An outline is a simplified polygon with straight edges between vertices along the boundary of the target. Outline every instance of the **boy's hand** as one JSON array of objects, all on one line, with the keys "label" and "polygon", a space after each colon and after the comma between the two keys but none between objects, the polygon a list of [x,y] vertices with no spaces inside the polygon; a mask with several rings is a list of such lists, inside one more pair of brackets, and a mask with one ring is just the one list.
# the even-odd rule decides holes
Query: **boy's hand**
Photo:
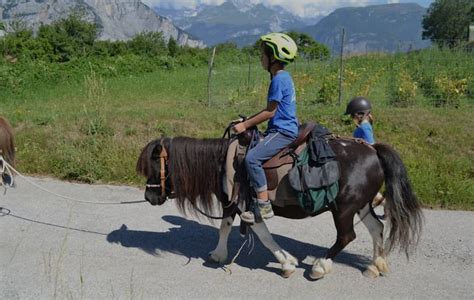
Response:
[{"label": "boy's hand", "polygon": [[235,124],[232,128],[233,130],[236,134],[239,134],[245,131],[246,129],[244,122],[243,122]]}]

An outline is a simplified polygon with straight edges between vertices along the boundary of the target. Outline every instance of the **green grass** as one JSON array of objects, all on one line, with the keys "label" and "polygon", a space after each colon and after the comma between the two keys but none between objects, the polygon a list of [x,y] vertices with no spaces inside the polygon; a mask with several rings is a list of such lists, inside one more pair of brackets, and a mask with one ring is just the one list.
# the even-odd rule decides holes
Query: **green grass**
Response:
[{"label": "green grass", "polygon": [[[32,175],[48,175],[63,179],[94,183],[106,183],[140,185],[145,181],[135,174],[134,167],[141,148],[150,140],[163,136],[220,137],[229,121],[241,114],[249,115],[264,107],[269,77],[255,60],[248,81],[248,65],[220,65],[213,70],[210,107],[207,94],[207,68],[180,68],[123,76],[103,77],[90,72],[53,84],[24,84],[23,88],[14,92],[0,90],[0,114],[6,116],[14,126],[16,133],[19,171]],[[294,76],[298,93],[298,116],[301,121],[318,121],[340,135],[350,135],[354,127],[342,114],[350,97],[365,91],[373,102],[376,119],[375,132],[377,141],[391,144],[400,154],[406,165],[416,193],[425,207],[474,210],[474,128],[472,99],[463,98],[460,108],[447,107],[435,108],[422,93],[418,92],[415,106],[404,108],[389,107],[386,89],[390,62],[395,58],[388,56],[370,56],[350,59],[346,63],[347,75],[342,106],[323,104],[315,102],[322,81],[335,67],[329,63],[299,64],[290,68]]]}]

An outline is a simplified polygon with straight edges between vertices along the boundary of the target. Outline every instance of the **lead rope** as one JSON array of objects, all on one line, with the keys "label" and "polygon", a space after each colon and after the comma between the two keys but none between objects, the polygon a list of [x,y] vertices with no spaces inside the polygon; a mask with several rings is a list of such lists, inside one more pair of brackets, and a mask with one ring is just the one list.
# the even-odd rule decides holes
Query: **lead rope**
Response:
[{"label": "lead rope", "polygon": [[232,275],[232,270],[231,268],[237,258],[240,254],[246,243],[249,242],[248,248],[249,247],[251,247],[247,255],[250,255],[253,251],[255,244],[255,239],[252,233],[251,232],[247,234],[247,239],[245,239],[243,243],[239,249],[236,254],[231,261],[231,262],[223,267],[226,273],[230,275]]},{"label": "lead rope", "polygon": [[45,192],[70,201],[90,204],[103,205],[129,204],[147,202],[144,200],[121,202],[113,202],[109,203],[101,202],[96,202],[77,199],[59,194],[42,187],[26,177],[4,160],[3,156],[0,155],[0,161],[2,164],[2,168],[0,169],[2,177],[1,184],[5,189],[5,194],[6,192],[7,186],[13,187],[13,176],[11,176],[12,180],[12,184],[5,185],[3,182],[3,176],[5,173],[8,175],[15,173],[24,180],[39,189]]}]

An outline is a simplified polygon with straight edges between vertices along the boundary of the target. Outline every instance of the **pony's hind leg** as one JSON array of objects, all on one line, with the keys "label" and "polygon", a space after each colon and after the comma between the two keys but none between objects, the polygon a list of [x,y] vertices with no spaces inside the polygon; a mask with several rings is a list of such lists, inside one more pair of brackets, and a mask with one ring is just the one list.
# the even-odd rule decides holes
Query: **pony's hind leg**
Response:
[{"label": "pony's hind leg", "polygon": [[219,240],[217,246],[214,250],[209,253],[208,261],[215,263],[223,263],[227,260],[228,252],[228,237],[229,237],[234,219],[232,216],[230,216],[222,220],[221,225],[219,231]]},{"label": "pony's hind leg", "polygon": [[355,213],[348,213],[341,215],[340,212],[342,209],[337,211],[333,210],[333,216],[335,224],[337,231],[337,237],[336,241],[333,246],[329,249],[327,253],[326,258],[317,259],[314,263],[310,274],[308,275],[313,279],[319,279],[324,277],[324,276],[332,271],[332,266],[333,260],[349,243],[355,239],[356,235],[354,231],[353,222],[354,217]]},{"label": "pony's hind leg", "polygon": [[278,261],[282,266],[282,277],[287,278],[294,273],[298,264],[298,260],[293,256],[286,251],[281,248],[274,240],[272,236],[264,222],[256,223],[251,227],[258,237],[264,246],[270,250]]},{"label": "pony's hind leg", "polygon": [[389,271],[383,246],[383,233],[384,227],[383,223],[374,216],[370,211],[370,204],[368,204],[358,212],[361,220],[367,228],[373,240],[373,262],[366,269],[363,274],[370,278],[374,278],[378,277],[382,273],[386,273]]}]

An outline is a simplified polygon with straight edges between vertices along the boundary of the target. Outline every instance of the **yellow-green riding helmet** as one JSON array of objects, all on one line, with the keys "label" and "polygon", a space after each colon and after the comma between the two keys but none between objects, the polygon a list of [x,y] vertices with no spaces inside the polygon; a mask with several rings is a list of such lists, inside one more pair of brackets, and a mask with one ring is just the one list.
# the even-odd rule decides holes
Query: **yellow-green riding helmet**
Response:
[{"label": "yellow-green riding helmet", "polygon": [[278,60],[285,63],[292,63],[297,55],[297,46],[293,39],[287,35],[282,33],[269,33],[271,34],[264,35],[260,37],[262,43],[270,47],[273,51],[274,57]]}]

